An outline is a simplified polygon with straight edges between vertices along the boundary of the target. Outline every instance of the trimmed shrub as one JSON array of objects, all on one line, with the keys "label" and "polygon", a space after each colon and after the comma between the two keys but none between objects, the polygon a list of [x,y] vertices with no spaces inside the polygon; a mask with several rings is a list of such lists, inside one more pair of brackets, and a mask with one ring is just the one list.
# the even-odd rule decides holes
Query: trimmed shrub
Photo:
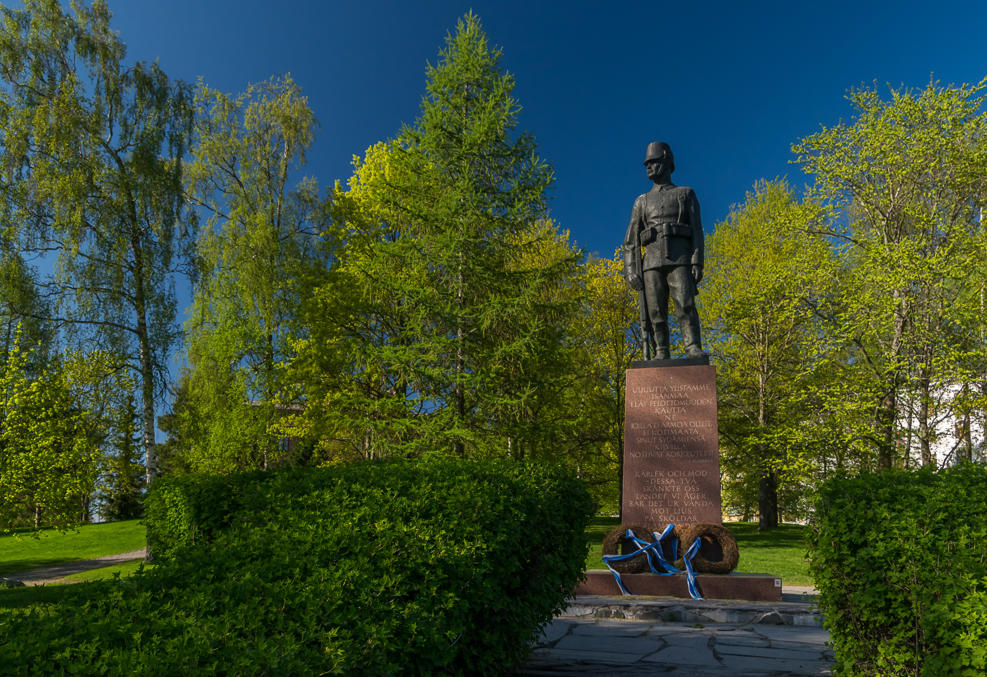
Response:
[{"label": "trimmed shrub", "polygon": [[925,469],[918,471],[890,471],[828,481],[821,487],[809,547],[810,566],[841,674],[892,675],[982,675],[987,671],[987,467],[966,464],[938,473]]},{"label": "trimmed shrub", "polygon": [[473,461],[369,462],[328,469],[304,469],[218,478],[175,478],[155,484],[148,499],[148,527],[162,564],[129,580],[105,584],[87,607],[55,606],[43,613],[22,613],[0,618],[0,666],[21,666],[21,672],[65,672],[166,675],[192,673],[258,674],[501,674],[525,657],[530,639],[558,612],[581,574],[586,552],[584,529],[592,508],[586,489],[567,470],[504,461]]},{"label": "trimmed shrub", "polygon": [[[148,548],[156,562],[168,561],[176,554],[187,548],[211,543],[220,532],[236,523],[243,526],[253,521],[266,519],[263,509],[251,506],[252,502],[265,500],[265,492],[261,486],[268,480],[282,480],[280,474],[256,471],[230,475],[193,474],[158,478],[145,499]],[[325,474],[324,470],[311,470],[301,472],[287,481],[293,491],[303,493],[310,490],[309,481],[303,479],[307,473]]]}]

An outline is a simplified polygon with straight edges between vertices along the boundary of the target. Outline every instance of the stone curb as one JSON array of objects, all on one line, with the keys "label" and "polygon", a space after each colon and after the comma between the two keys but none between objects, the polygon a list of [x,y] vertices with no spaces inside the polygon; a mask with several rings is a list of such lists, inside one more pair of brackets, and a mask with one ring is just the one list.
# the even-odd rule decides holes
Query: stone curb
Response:
[{"label": "stone curb", "polygon": [[822,627],[824,616],[812,602],[752,602],[725,600],[693,601],[675,598],[576,596],[571,599],[566,609],[555,618],[573,618],[621,619],[678,623],[711,623],[741,625],[755,624],[780,625],[803,627]]}]

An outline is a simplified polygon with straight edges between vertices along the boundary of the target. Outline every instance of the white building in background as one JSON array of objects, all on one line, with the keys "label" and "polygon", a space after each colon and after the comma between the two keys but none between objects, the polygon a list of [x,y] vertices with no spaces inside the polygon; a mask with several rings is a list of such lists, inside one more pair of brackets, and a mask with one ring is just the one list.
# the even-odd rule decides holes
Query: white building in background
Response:
[{"label": "white building in background", "polygon": [[968,452],[971,460],[975,462],[987,462],[987,448],[985,448],[985,430],[983,420],[970,415],[969,419],[971,448],[968,449],[968,440],[965,429],[967,424],[962,420],[958,420],[952,417],[942,421],[936,426],[936,439],[930,446],[937,463],[940,468],[954,465],[967,457]]},{"label": "white building in background", "polygon": [[[930,451],[937,467],[942,468],[952,466],[969,457],[973,462],[987,462],[987,445],[985,445],[985,412],[976,412],[967,416],[958,416],[949,411],[945,403],[955,398],[959,394],[960,386],[953,386],[941,390],[933,397],[937,400],[936,405],[931,408],[929,424],[932,432],[930,443]],[[921,464],[921,444],[919,436],[917,418],[914,414],[901,421],[901,430],[899,444],[909,446],[909,466],[916,467]]]}]

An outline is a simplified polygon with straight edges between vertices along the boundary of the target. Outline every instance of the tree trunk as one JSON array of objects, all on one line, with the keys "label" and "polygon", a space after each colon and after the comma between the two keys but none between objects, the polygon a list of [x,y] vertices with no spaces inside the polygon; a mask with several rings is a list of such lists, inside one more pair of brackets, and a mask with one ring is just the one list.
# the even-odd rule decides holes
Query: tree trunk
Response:
[{"label": "tree trunk", "polygon": [[963,428],[962,433],[962,441],[961,448],[963,451],[963,459],[968,462],[973,462],[973,439],[970,414],[968,412],[963,415],[962,424]]},{"label": "tree trunk", "polygon": [[[758,492],[759,518],[759,531],[764,531],[778,527],[778,510],[777,475],[774,470],[762,469],[760,473]],[[762,354],[759,377],[758,402],[759,407],[758,418],[759,427],[762,432],[767,428],[767,376],[768,372],[767,357],[767,345]],[[772,450],[765,445],[761,445],[759,456],[762,462],[768,461],[773,455]]]},{"label": "tree trunk", "polygon": [[136,332],[138,340],[140,373],[142,382],[143,442],[145,457],[145,466],[146,484],[148,487],[157,474],[155,447],[154,387],[153,380],[153,362],[151,356],[151,348],[146,316],[147,312],[146,304],[143,255],[139,235],[134,231],[131,236],[131,246],[134,257],[134,295],[137,324]]},{"label": "tree trunk", "polygon": [[876,418],[879,436],[878,449],[878,463],[880,469],[890,469],[893,465],[898,414],[898,392],[901,368],[897,363],[902,351],[902,345],[906,320],[903,293],[897,289],[893,292],[894,308],[893,330],[889,350],[892,367],[889,373],[884,374],[885,392],[880,401]]},{"label": "tree trunk", "polygon": [[931,432],[929,424],[930,396],[930,386],[927,369],[920,369],[919,384],[919,396],[920,398],[918,416],[919,431],[918,432],[921,456],[923,466],[934,466],[936,462],[932,454],[931,447]]},{"label": "tree trunk", "polygon": [[914,398],[909,395],[907,405],[907,423],[905,432],[904,453],[904,467],[906,470],[910,468],[910,456],[912,447],[914,410]]},{"label": "tree trunk", "polygon": [[878,464],[880,469],[892,469],[895,438],[895,415],[897,411],[896,384],[890,385],[880,402],[876,418],[879,433],[878,456]]},{"label": "tree trunk", "polygon": [[[463,324],[464,292],[463,255],[460,251],[459,258],[459,269],[457,277],[457,305],[456,332],[457,340],[455,374],[456,379],[454,396],[457,427],[461,431],[465,424],[465,395],[462,381],[464,370],[464,350],[463,346],[464,334]],[[457,439],[454,444],[455,454],[459,457],[465,457],[465,447],[462,439]]]},{"label": "tree trunk", "polygon": [[758,530],[762,532],[776,528],[778,524],[778,507],[777,476],[774,471],[762,471],[759,481],[758,493],[759,517]]}]

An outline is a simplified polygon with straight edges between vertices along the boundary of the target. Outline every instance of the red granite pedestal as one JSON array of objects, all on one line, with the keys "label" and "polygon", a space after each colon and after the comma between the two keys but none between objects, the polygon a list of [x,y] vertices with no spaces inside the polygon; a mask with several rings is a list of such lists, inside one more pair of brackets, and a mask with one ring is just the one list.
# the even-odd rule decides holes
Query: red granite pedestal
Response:
[{"label": "red granite pedestal", "polygon": [[[669,523],[683,526],[700,523],[721,524],[721,504],[715,367],[692,360],[666,360],[655,366],[644,363],[626,371],[625,416],[622,492],[622,520],[624,524],[642,526],[660,532]],[[771,575],[733,573],[725,575],[697,574],[697,583],[704,598],[758,601],[781,601],[781,579]],[[630,594],[689,598],[685,575],[664,576],[642,573],[621,575]],[[587,571],[587,579],[574,590],[575,595],[620,595],[621,591],[609,570]]]},{"label": "red granite pedestal", "polygon": [[639,524],[659,531],[667,524],[721,523],[721,512],[715,367],[708,365],[688,365],[629,369],[626,376],[622,519],[625,524]]},{"label": "red granite pedestal", "polygon": [[[734,573],[724,575],[708,574],[697,574],[696,579],[699,590],[704,599],[727,599],[776,602],[781,601],[782,586],[780,578],[766,574]],[[621,580],[631,595],[689,598],[686,576],[682,574],[666,576],[649,573],[621,574]],[[573,592],[574,595],[622,596],[611,571],[605,570],[587,570],[586,580],[577,585]]]}]

